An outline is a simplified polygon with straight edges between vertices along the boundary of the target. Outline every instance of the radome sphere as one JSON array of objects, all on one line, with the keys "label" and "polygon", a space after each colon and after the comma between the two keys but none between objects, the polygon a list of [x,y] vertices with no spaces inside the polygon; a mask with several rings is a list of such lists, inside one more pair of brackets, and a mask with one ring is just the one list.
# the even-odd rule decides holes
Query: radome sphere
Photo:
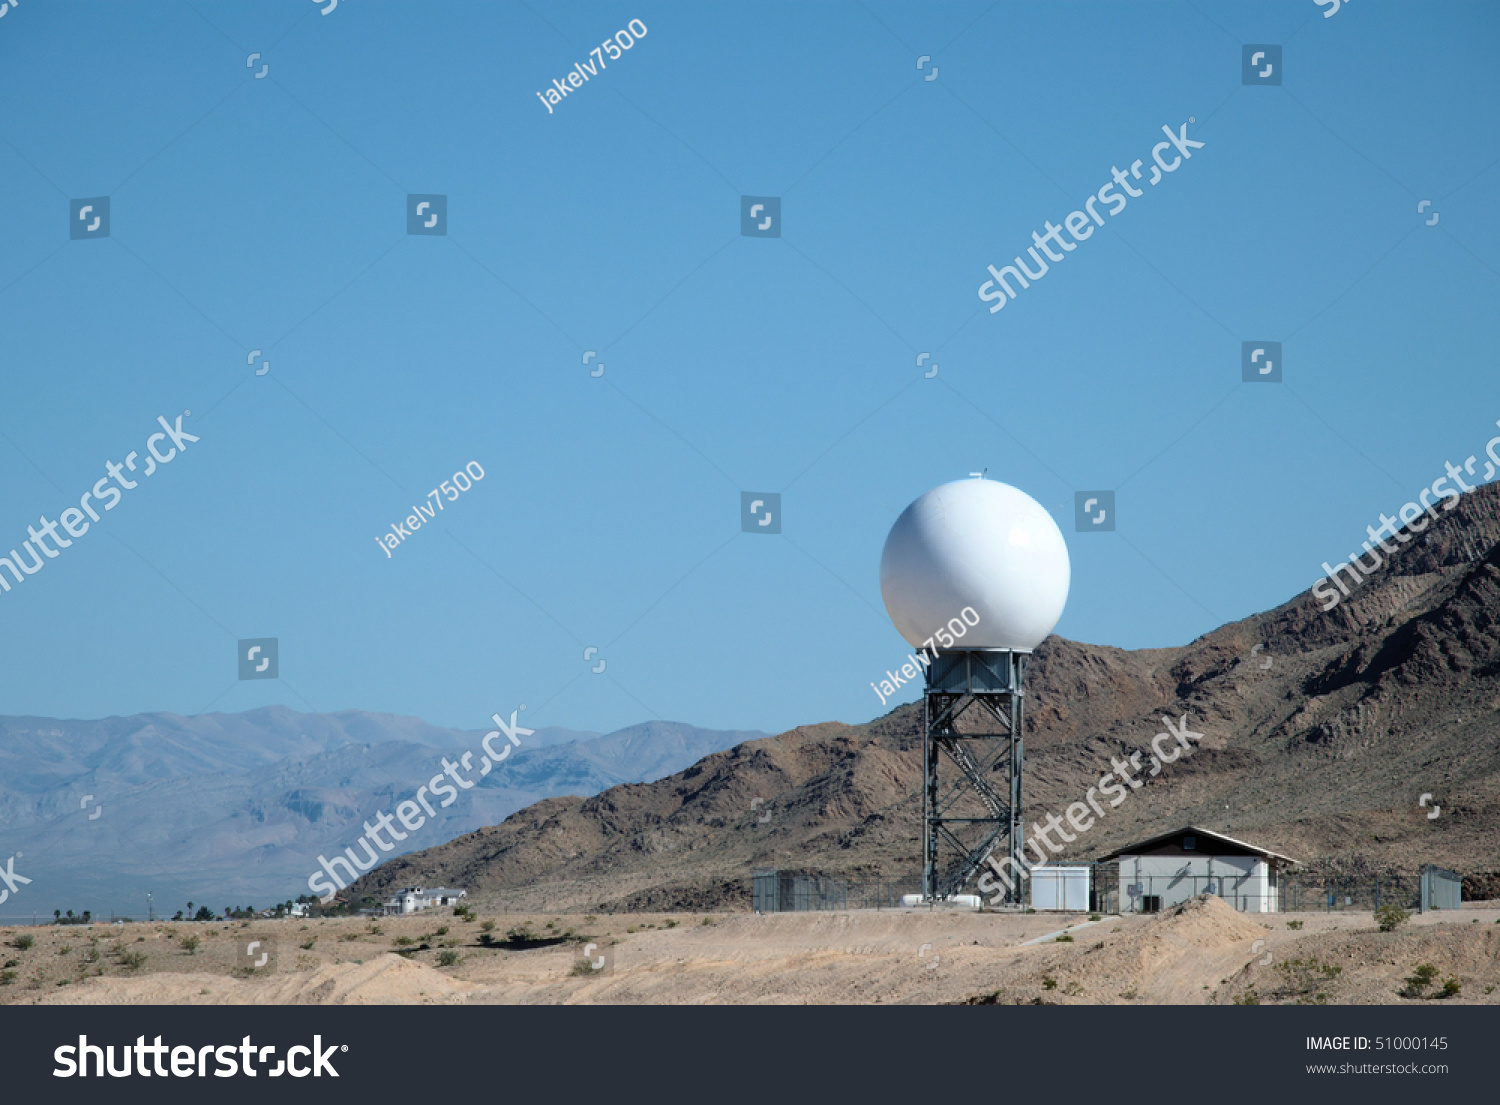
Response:
[{"label": "radome sphere", "polygon": [[920,646],[969,607],[980,619],[952,648],[1001,649],[1031,651],[1049,635],[1059,620],[1068,596],[1071,572],[1069,553],[1058,525],[1037,501],[1013,486],[997,481],[970,478],[940,485],[912,502],[895,522],[885,544],[880,567],[881,590],[889,616],[902,637],[915,648]]}]

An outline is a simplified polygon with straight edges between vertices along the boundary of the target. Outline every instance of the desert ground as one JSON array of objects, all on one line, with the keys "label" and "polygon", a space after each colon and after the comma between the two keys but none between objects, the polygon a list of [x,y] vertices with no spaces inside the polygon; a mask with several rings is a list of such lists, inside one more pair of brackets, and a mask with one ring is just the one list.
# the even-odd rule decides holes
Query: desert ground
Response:
[{"label": "desert ground", "polygon": [[[454,915],[448,908],[405,917],[33,927],[0,930],[0,1004],[758,1004],[1397,1004],[1432,1001],[1500,1005],[1500,902],[1466,903],[1462,910],[1416,916],[1393,932],[1379,932],[1368,912],[1247,915],[1207,896],[1153,917],[906,910],[781,914]],[[1415,996],[1401,996],[1423,963],[1435,968]]]}]

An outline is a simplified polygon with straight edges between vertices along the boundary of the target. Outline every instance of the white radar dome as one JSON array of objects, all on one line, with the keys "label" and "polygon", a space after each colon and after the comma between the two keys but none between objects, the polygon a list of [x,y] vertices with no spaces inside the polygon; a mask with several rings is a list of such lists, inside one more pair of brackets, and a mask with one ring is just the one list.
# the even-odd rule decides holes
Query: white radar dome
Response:
[{"label": "white radar dome", "polygon": [[[939,648],[1032,650],[1052,632],[1065,606],[1070,584],[1070,559],[1061,531],[1048,512],[1029,495],[1003,482],[972,478],[940,485],[911,503],[892,526],[881,559],[880,576],[883,599],[895,628],[909,644],[919,648],[940,629],[957,639],[951,646],[935,641]],[[951,623],[955,618],[965,631],[961,638]]]}]

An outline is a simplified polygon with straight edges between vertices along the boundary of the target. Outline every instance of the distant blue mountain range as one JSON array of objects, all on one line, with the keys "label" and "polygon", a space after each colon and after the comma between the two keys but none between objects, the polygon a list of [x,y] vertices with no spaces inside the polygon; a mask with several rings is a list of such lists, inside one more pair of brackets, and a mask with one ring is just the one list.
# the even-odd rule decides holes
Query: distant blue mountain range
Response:
[{"label": "distant blue mountain range", "polygon": [[649,782],[680,771],[710,753],[767,735],[758,731],[716,731],[670,722],[648,722],[607,734],[551,728],[537,730],[481,778],[478,770],[484,733],[440,728],[412,718],[352,711],[314,716],[276,707],[240,713],[185,717],[159,713],[89,721],[0,716],[0,869],[14,855],[14,874],[25,877],[0,905],[0,924],[49,915],[56,909],[143,917],[150,892],[158,915],[170,916],[191,900],[217,911],[233,905],[262,907],[304,894],[319,855],[340,852],[364,834],[363,822],[396,805],[469,751],[473,782],[390,855],[432,847],[551,796],[593,794],[622,783]]}]

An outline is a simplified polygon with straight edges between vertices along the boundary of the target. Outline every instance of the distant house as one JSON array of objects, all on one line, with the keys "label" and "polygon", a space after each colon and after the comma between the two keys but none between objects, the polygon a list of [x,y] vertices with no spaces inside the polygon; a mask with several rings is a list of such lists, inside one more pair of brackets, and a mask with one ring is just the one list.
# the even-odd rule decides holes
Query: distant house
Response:
[{"label": "distant house", "polygon": [[1283,875],[1296,861],[1263,848],[1193,825],[1125,847],[1100,859],[1099,863],[1118,861],[1119,911],[1155,913],[1204,893],[1215,895],[1232,907],[1242,912],[1274,912],[1280,910]]},{"label": "distant house", "polygon": [[386,902],[382,910],[384,915],[405,915],[440,906],[453,905],[466,896],[464,889],[407,887]]}]

